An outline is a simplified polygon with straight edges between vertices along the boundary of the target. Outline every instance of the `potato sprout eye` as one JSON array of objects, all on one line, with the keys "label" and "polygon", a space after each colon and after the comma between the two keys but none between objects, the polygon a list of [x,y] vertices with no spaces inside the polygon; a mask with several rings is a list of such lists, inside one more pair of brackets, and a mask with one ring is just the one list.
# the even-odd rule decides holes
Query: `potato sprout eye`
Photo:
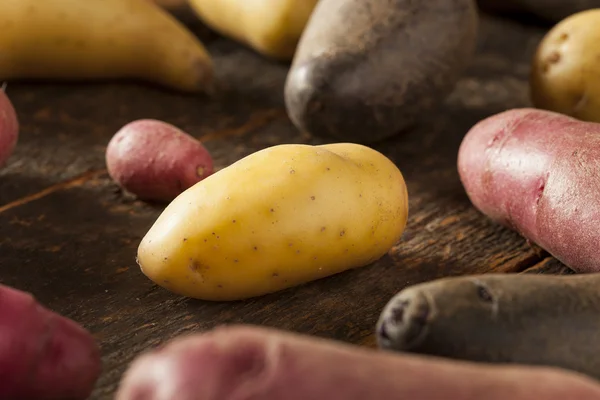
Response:
[{"label": "potato sprout eye", "polygon": [[493,297],[487,288],[481,285],[482,284],[477,284],[477,294],[480,299],[486,302],[491,302],[493,301]]}]

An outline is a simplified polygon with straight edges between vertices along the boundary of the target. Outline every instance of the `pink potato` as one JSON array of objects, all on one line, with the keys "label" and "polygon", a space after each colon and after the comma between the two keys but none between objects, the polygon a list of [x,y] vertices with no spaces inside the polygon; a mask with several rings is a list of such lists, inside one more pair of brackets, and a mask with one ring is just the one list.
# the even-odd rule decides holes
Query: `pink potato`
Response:
[{"label": "pink potato", "polygon": [[3,90],[0,90],[0,169],[4,166],[16,146],[18,139],[19,124],[15,110],[11,102]]},{"label": "pink potato", "polygon": [[117,132],[108,144],[106,152],[106,162],[109,173],[113,180],[124,189],[143,200],[162,202],[170,202],[182,192],[213,173],[213,162],[211,156],[202,143],[173,125],[157,120],[145,119],[132,122],[126,125]]},{"label": "pink potato", "polygon": [[101,371],[101,364],[99,350],[92,336],[75,322],[45,308],[30,294],[4,285],[0,285],[0,399],[34,399],[39,400],[62,399],[70,400],[85,399],[89,396]]},{"label": "pink potato", "polygon": [[481,364],[430,357],[379,351],[346,344],[258,327],[231,326],[207,333],[177,338],[160,349],[138,356],[124,375],[115,400],[306,400],[310,399],[343,400],[534,400],[596,400],[600,398],[600,383],[582,375],[553,368]]},{"label": "pink potato", "polygon": [[530,241],[540,246],[577,272],[600,272],[600,228],[600,124],[582,121],[554,112],[526,108],[506,111],[479,122],[465,136],[459,150],[458,159],[458,171],[465,190],[473,205],[489,218],[516,231]]}]

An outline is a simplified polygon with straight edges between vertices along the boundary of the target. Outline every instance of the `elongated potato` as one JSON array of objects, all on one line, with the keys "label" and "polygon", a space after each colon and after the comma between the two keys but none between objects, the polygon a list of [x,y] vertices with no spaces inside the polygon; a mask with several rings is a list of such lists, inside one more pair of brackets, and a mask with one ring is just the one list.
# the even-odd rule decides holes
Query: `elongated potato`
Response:
[{"label": "elongated potato", "polygon": [[516,109],[500,113],[477,123],[465,136],[460,147],[458,157],[458,171],[466,192],[474,206],[491,219],[515,230],[523,236],[546,250],[574,270],[580,272],[600,272],[600,253],[597,248],[600,241],[600,143],[600,124],[585,122],[557,113],[534,109]]},{"label": "elongated potato", "polygon": [[0,39],[0,80],[50,80],[63,81],[129,79],[150,82],[172,89],[187,92],[212,91],[214,81],[212,60],[201,42],[177,20],[165,10],[148,0],[3,0],[0,21],[2,32]]},{"label": "elongated potato", "polygon": [[550,366],[573,370],[600,380],[600,289],[600,273],[563,276],[523,274],[493,274],[446,278],[416,285],[404,289],[391,299],[382,312],[377,325],[377,334],[379,346],[386,349],[482,362],[509,363]]},{"label": "elongated potato", "polygon": [[399,355],[371,350],[333,341],[263,328],[235,326],[217,329],[209,333],[177,338],[159,350],[145,353],[136,359],[125,374],[116,395],[116,400],[216,400],[245,399],[278,400],[596,400],[600,397],[600,383],[582,375],[558,369],[516,366],[497,366],[445,360],[411,355]]},{"label": "elongated potato", "polygon": [[401,133],[434,110],[452,90],[475,51],[479,17],[473,0],[319,0],[299,42],[284,88],[286,108],[290,118],[299,129],[315,135],[334,138],[338,140],[365,143],[377,141]]},{"label": "elongated potato", "polygon": [[600,122],[600,45],[600,8],[575,14],[562,21],[549,31],[540,43],[533,59],[530,77],[530,89],[532,102],[536,107],[562,113],[582,120]]},{"label": "elongated potato", "polygon": [[402,174],[390,160],[376,151],[361,145],[341,143],[318,146],[300,145],[280,145],[261,150],[217,172],[185,191],[169,204],[142,240],[138,250],[138,262],[144,274],[159,285],[181,295],[208,300],[236,300],[269,293],[367,264],[383,256],[400,238],[405,226],[408,212],[407,191]]},{"label": "elongated potato", "polygon": [[207,26],[224,35],[247,45],[265,56],[284,61],[291,60],[295,52],[297,44],[307,22],[318,0],[189,0],[190,6]]}]

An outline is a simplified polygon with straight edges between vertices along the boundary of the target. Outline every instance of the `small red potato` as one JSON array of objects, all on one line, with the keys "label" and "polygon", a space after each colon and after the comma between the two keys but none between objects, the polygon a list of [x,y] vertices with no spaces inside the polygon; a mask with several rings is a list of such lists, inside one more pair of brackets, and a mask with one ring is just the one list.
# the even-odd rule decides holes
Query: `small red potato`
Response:
[{"label": "small red potato", "polygon": [[0,89],[0,169],[4,166],[16,146],[18,139],[18,134],[19,126],[16,112],[11,102],[5,93],[3,89]]},{"label": "small red potato", "polygon": [[115,182],[125,190],[143,200],[161,202],[169,202],[190,187],[213,173],[213,163],[212,158],[208,151],[198,140],[172,125],[158,120],[145,119],[135,121],[126,125],[117,132],[108,144],[106,151],[106,162],[109,174]]},{"label": "small red potato", "polygon": [[465,136],[459,150],[458,159],[458,171],[463,185],[469,198],[476,208],[493,220],[515,230],[524,237],[540,246],[577,272],[600,272],[600,231],[598,227],[600,223],[600,124],[580,121],[554,112],[526,108],[506,111],[479,122]]},{"label": "small red potato", "polygon": [[161,349],[141,355],[133,363],[125,374],[116,395],[116,400],[251,400],[318,400],[474,400],[478,399],[495,400],[597,400],[600,396],[600,383],[576,373],[551,368],[481,364],[372,350],[346,344],[258,327],[230,327],[218,329],[207,334],[183,337],[176,339]]},{"label": "small red potato", "polygon": [[30,294],[4,285],[0,285],[0,399],[24,399],[47,400],[62,399],[75,400],[88,398],[101,371],[101,363],[99,350],[92,336],[75,322],[45,308]]}]

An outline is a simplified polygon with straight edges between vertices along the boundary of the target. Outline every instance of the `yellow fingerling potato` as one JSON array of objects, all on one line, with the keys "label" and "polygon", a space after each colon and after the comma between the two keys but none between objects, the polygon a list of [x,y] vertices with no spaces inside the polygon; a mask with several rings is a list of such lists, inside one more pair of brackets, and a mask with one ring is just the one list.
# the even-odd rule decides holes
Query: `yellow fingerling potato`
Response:
[{"label": "yellow fingerling potato", "polygon": [[263,55],[276,59],[288,61],[292,59],[299,39],[310,16],[318,0],[189,0],[190,6],[205,24],[221,34],[239,42],[244,43]]},{"label": "yellow fingerling potato", "polygon": [[584,121],[600,122],[600,8],[574,14],[558,23],[550,30],[539,44],[533,59],[530,77],[530,90],[532,102],[535,107],[568,115]]},{"label": "yellow fingerling potato", "polygon": [[213,60],[204,45],[192,32],[165,10],[147,0],[0,0],[0,80],[82,81],[101,80],[132,80],[150,82],[174,90],[193,93],[214,91],[215,82]]},{"label": "yellow fingerling potato", "polygon": [[138,251],[138,262],[143,273],[158,285],[183,296],[216,301],[237,300],[270,293],[371,263],[386,254],[399,240],[406,224],[408,209],[407,189],[402,174],[393,162],[380,153],[364,145],[340,143],[318,146],[287,144],[270,147],[252,154],[221,170],[186,190],[168,205],[141,241]]}]

